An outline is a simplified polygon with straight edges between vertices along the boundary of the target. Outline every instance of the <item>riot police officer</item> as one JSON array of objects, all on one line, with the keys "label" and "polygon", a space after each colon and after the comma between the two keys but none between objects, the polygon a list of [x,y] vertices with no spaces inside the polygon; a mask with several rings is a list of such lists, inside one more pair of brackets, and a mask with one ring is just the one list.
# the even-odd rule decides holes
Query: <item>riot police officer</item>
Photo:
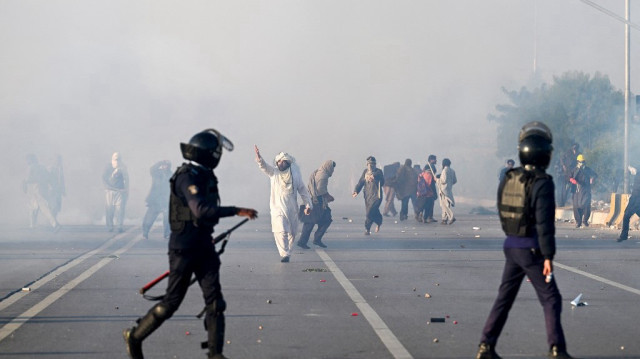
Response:
[{"label": "riot police officer", "polygon": [[143,358],[142,349],[142,341],[154,331],[177,310],[187,291],[194,273],[203,292],[205,303],[205,328],[208,332],[208,357],[220,359],[225,358],[222,354],[225,324],[224,313],[226,306],[221,290],[219,278],[220,261],[212,240],[213,229],[221,217],[227,217],[236,215],[256,219],[257,210],[246,208],[221,206],[216,177],[213,171],[219,163],[223,148],[229,151],[233,150],[233,145],[229,140],[214,129],[209,129],[193,135],[188,144],[181,143],[182,156],[191,162],[185,163],[177,169],[170,181],[171,187],[169,216],[171,229],[169,245],[169,259],[170,271],[166,293],[161,301],[152,307],[144,317],[138,319],[137,326],[124,330],[123,334],[129,355],[133,359]]},{"label": "riot police officer", "polygon": [[566,352],[566,344],[561,322],[562,298],[552,273],[553,269],[552,261],[555,254],[555,211],[554,188],[552,177],[545,173],[551,158],[552,148],[552,134],[547,126],[539,122],[531,122],[524,125],[519,135],[519,158],[522,166],[508,171],[498,189],[498,207],[502,226],[507,236],[504,243],[503,248],[506,260],[498,295],[484,327],[476,359],[491,359],[500,358],[494,349],[525,275],[530,279],[544,310],[550,358],[573,358]]}]

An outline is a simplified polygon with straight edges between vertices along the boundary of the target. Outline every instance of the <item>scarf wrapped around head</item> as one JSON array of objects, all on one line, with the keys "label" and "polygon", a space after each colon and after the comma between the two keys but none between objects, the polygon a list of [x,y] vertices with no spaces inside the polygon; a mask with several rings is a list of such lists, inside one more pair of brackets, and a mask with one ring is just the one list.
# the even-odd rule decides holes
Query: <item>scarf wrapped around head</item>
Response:
[{"label": "scarf wrapped around head", "polygon": [[370,155],[367,159],[367,170],[365,174],[365,181],[369,182],[373,182],[374,180],[374,174],[373,169],[377,168],[376,167],[376,161],[375,157],[371,156]]},{"label": "scarf wrapped around head", "polygon": [[[280,152],[275,158],[275,163],[276,167],[275,168],[279,171],[279,175],[282,181],[282,188],[285,193],[293,193],[292,173],[292,169],[295,163],[295,158],[289,154],[285,152]],[[277,163],[282,160],[286,160],[290,163],[290,167],[284,171],[280,171],[277,166]]]}]

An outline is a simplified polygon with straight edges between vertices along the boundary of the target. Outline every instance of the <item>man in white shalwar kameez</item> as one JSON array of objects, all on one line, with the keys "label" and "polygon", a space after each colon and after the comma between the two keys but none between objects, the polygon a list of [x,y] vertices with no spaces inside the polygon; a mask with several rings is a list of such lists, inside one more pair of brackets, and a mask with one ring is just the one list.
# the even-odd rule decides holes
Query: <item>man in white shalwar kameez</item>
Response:
[{"label": "man in white shalwar kameez", "polygon": [[260,154],[258,147],[254,146],[256,157],[256,161],[259,167],[270,179],[271,184],[270,203],[270,207],[272,230],[279,253],[281,257],[281,262],[289,262],[291,252],[299,226],[298,215],[299,209],[296,192],[300,195],[305,206],[305,214],[309,214],[312,207],[311,198],[303,180],[299,169],[293,157],[287,153],[283,152],[279,153],[275,158],[275,167],[267,164]]}]

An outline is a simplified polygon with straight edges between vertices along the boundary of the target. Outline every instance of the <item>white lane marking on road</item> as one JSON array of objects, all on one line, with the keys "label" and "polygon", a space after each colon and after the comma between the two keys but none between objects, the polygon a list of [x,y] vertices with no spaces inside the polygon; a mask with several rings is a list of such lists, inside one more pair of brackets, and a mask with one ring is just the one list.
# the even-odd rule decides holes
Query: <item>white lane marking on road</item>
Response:
[{"label": "white lane marking on road", "polygon": [[142,239],[142,235],[138,235],[132,240],[124,246],[114,252],[109,257],[104,258],[94,265],[50,295],[17,317],[0,329],[0,341],[1,341],[11,334],[29,320],[52,304],[85,280],[90,277],[103,267],[115,259],[120,255],[128,250],[140,240]]},{"label": "white lane marking on road", "polygon": [[5,309],[25,296],[41,287],[61,274],[81,263],[90,257],[102,251],[112,245],[116,241],[124,237],[128,232],[138,228],[137,226],[124,233],[119,234],[110,239],[98,248],[88,252],[81,256],[58,268],[42,278],[29,285],[30,291],[18,292],[11,296],[0,302],[0,311]]},{"label": "white lane marking on road", "polygon": [[553,265],[558,267],[584,276],[606,284],[610,285],[635,294],[640,295],[640,290],[618,283],[596,275],[585,272],[576,268],[564,265],[557,262],[553,262]]},{"label": "white lane marking on road", "polygon": [[316,249],[316,251],[345,291],[363,314],[371,326],[387,348],[394,358],[401,359],[412,359],[412,356],[387,326],[382,319],[365,300],[352,283],[348,280],[344,274],[323,249]]}]

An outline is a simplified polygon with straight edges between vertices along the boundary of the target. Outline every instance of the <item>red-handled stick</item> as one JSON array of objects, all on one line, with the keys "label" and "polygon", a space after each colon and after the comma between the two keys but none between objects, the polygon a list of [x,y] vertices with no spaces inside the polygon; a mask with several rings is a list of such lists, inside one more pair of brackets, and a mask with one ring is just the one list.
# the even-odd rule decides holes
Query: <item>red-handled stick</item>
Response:
[{"label": "red-handled stick", "polygon": [[168,277],[169,273],[168,269],[167,271],[147,284],[140,289],[138,293],[143,294],[154,286],[159,282],[165,278]]}]

